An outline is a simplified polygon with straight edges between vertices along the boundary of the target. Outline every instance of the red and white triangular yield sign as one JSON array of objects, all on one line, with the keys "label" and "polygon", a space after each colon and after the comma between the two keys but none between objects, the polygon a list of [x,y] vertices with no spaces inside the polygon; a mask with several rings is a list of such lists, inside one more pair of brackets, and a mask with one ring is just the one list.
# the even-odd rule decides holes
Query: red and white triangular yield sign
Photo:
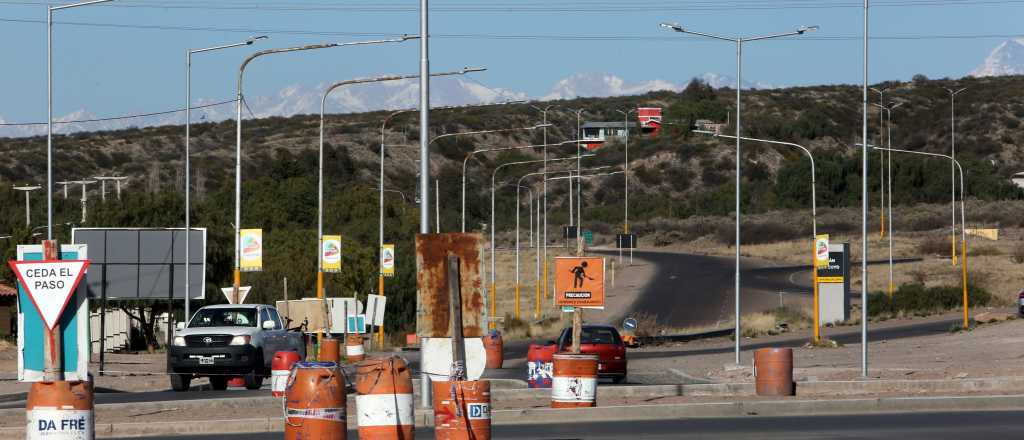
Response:
[{"label": "red and white triangular yield sign", "polygon": [[47,327],[51,330],[55,328],[73,293],[80,282],[89,264],[88,260],[45,260],[43,261],[9,261],[9,265],[15,273],[22,286],[28,294]]}]

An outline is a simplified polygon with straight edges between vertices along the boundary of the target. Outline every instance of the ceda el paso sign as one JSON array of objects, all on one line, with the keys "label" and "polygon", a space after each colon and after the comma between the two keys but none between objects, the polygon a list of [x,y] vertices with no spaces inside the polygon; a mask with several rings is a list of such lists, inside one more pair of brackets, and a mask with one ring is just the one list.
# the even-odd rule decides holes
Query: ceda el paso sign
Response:
[{"label": "ceda el paso sign", "polygon": [[10,261],[9,265],[15,273],[21,285],[25,289],[46,325],[51,330],[55,328],[72,295],[82,278],[89,264],[88,260],[45,260],[43,261]]}]

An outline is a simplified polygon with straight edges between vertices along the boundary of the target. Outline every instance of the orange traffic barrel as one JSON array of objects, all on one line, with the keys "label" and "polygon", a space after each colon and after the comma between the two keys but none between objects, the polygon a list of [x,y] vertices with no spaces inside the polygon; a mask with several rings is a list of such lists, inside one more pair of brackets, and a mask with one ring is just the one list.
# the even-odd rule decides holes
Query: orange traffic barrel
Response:
[{"label": "orange traffic barrel", "polygon": [[491,417],[490,412],[490,383],[485,379],[475,381],[432,381],[435,439],[440,440],[490,440]]},{"label": "orange traffic barrel", "polygon": [[299,354],[295,351],[277,351],[273,357],[271,365],[271,383],[272,395],[275,397],[284,397],[286,389],[289,374],[293,365],[301,360]]},{"label": "orange traffic barrel", "polygon": [[486,353],[486,369],[498,369],[502,368],[503,360],[503,340],[500,332],[495,330],[483,337],[483,343]]},{"label": "orange traffic barrel", "polygon": [[414,408],[413,385],[411,371],[406,361],[400,357],[394,356],[383,358],[371,358],[356,364],[355,390],[358,394],[356,398],[357,422],[360,439],[383,440],[409,440],[414,438]]},{"label": "orange traffic barrel", "polygon": [[543,345],[537,344],[530,344],[527,353],[527,365],[528,369],[527,376],[528,388],[552,388],[553,357],[557,350],[557,344],[551,344]]},{"label": "orange traffic barrel", "polygon": [[340,356],[340,341],[337,339],[324,337],[320,340],[318,356],[318,361],[323,362],[333,362],[338,363],[341,361]]},{"label": "orange traffic barrel", "polygon": [[55,381],[53,382],[34,382],[31,386],[26,403],[26,439],[52,439],[56,440],[69,439],[94,439],[93,391],[91,381]]},{"label": "orange traffic barrel", "polygon": [[346,337],[345,347],[346,353],[346,357],[349,363],[361,362],[365,357],[365,353],[363,345],[363,338],[361,334],[355,333],[349,333]]},{"label": "orange traffic barrel", "polygon": [[793,380],[793,352],[791,348],[763,348],[755,351],[754,356],[754,371],[757,395],[772,396],[795,396],[795,388]]},{"label": "orange traffic barrel", "polygon": [[598,363],[598,355],[592,354],[557,353],[553,355],[552,408],[592,407],[596,405],[596,398]]},{"label": "orange traffic barrel", "polygon": [[346,383],[342,370],[334,362],[299,362],[294,365],[286,387],[285,440],[345,440],[347,433],[346,406]]}]

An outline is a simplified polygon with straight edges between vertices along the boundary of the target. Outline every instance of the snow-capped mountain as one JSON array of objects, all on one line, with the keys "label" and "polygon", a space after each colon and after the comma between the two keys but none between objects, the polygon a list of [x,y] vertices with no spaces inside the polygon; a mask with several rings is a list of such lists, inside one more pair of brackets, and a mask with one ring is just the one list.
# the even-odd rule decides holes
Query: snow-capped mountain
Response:
[{"label": "snow-capped mountain", "polygon": [[980,77],[1024,74],[1024,39],[1014,39],[1003,42],[993,50],[985,60],[983,64],[970,73],[971,76]]},{"label": "snow-capped mountain", "polygon": [[[328,113],[347,113],[409,108],[418,106],[419,93],[418,80],[408,80],[362,84],[338,88],[331,93],[327,103]],[[615,75],[604,73],[580,73],[558,81],[541,100],[570,99],[580,97],[605,97],[642,94],[658,90],[682,91],[689,82],[677,83],[660,79],[636,82],[629,82]],[[322,95],[328,84],[313,85],[293,84],[270,96],[247,96],[243,114],[245,118],[279,116],[287,117],[302,114],[319,114]],[[431,104],[435,106],[478,104],[530,99],[526,93],[500,88],[492,88],[463,77],[442,77],[432,79]],[[116,130],[126,128],[183,124],[184,112],[179,112],[146,117],[90,122],[78,122],[55,125],[55,133]],[[235,104],[224,99],[196,98],[194,106],[203,107],[192,110],[192,122],[210,122],[231,119],[235,116]],[[0,126],[0,137],[21,137],[46,135],[45,125]],[[728,76],[708,73],[699,78],[716,88],[733,86],[735,80]],[[77,121],[97,118],[85,108],[54,119],[58,121]],[[744,88],[772,88],[772,86],[759,83],[745,83]],[[142,108],[140,113],[155,110]]]}]

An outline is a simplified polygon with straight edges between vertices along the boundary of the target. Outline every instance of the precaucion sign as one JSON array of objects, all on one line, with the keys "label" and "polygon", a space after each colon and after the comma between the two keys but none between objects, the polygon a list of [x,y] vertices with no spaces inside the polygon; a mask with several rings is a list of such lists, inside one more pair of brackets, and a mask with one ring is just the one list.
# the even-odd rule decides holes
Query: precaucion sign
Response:
[{"label": "precaucion sign", "polygon": [[80,282],[89,264],[88,260],[48,260],[44,261],[10,261],[9,264],[40,314],[42,319],[47,327],[52,330],[57,324],[73,293]]},{"label": "precaucion sign", "polygon": [[829,235],[825,234],[816,236],[815,244],[814,248],[815,252],[815,265],[817,269],[823,269],[828,267],[829,263]]},{"label": "precaucion sign", "polygon": [[321,253],[322,268],[324,272],[340,272],[341,268],[341,235],[325,235],[322,240]]},{"label": "precaucion sign", "polygon": [[395,274],[395,244],[384,244],[381,249],[381,262],[382,272],[385,277],[393,277]]},{"label": "precaucion sign", "polygon": [[239,265],[241,271],[262,271],[263,255],[263,246],[262,229],[241,229],[239,239],[240,247],[240,260]]},{"label": "precaucion sign", "polygon": [[555,301],[557,306],[568,306],[603,309],[605,305],[605,260],[601,258],[577,257],[557,257],[555,264]]}]

